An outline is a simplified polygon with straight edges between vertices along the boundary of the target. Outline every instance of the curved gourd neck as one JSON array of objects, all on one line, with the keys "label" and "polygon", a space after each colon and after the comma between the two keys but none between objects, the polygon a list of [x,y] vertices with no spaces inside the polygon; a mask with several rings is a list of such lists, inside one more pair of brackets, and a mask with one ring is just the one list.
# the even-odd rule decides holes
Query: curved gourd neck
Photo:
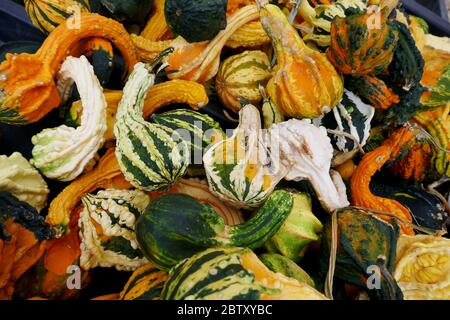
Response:
[{"label": "curved gourd neck", "polygon": [[125,86],[122,99],[118,106],[117,119],[121,119],[132,116],[135,119],[143,119],[143,110],[145,99],[149,89],[153,86],[155,79],[155,74],[151,73],[143,63],[138,63]]}]

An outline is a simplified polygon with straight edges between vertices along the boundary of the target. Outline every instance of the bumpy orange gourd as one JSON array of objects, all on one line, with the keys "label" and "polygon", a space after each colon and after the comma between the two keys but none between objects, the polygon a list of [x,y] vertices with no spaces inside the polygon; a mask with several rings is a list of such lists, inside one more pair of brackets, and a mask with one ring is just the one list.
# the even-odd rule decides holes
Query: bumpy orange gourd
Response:
[{"label": "bumpy orange gourd", "polygon": [[61,65],[67,56],[72,55],[79,50],[78,46],[83,39],[95,37],[101,37],[110,40],[121,53],[130,72],[138,61],[137,53],[127,31],[120,23],[97,14],[87,13],[81,13],[78,27],[67,23],[61,24],[49,35],[40,48],[35,54],[7,54],[6,59],[0,66],[0,117],[0,121],[21,125],[38,121],[61,103],[61,98],[56,86],[55,77]]},{"label": "bumpy orange gourd", "polygon": [[130,189],[131,185],[126,180],[121,171],[115,156],[115,149],[111,147],[100,160],[96,167],[88,173],[78,178],[67,187],[51,202],[46,220],[57,232],[59,237],[68,233],[68,225],[70,221],[71,214],[75,208],[80,202],[83,196],[98,189]]},{"label": "bumpy orange gourd", "polygon": [[226,29],[220,32],[215,38],[210,41],[195,43],[189,43],[179,36],[169,45],[176,50],[166,58],[166,62],[170,65],[165,69],[172,72],[167,76],[171,79],[180,79],[196,81],[200,83],[203,83],[211,79],[217,74],[220,63],[220,55],[223,48],[233,33],[241,27],[250,22],[258,19],[258,12],[255,5],[248,5],[237,11],[227,19],[227,25]]},{"label": "bumpy orange gourd", "polygon": [[155,41],[172,39],[172,33],[166,21],[165,16],[164,10],[165,0],[154,0],[154,7],[153,12],[150,17],[145,27],[139,35],[150,41]]},{"label": "bumpy orange gourd", "polygon": [[[414,139],[418,132],[407,127],[403,127],[393,133],[391,137],[383,143],[380,147],[365,155],[355,171],[351,179],[351,185],[352,201],[353,205],[374,210],[382,211],[391,213],[412,223],[412,216],[408,209],[395,200],[390,199],[377,196],[372,193],[370,189],[370,184],[372,176],[379,170],[389,161],[396,158],[405,146]],[[399,221],[401,227],[401,231],[405,234],[414,235],[413,227]],[[391,216],[380,216],[380,218],[389,221],[393,219]]]},{"label": "bumpy orange gourd", "polygon": [[286,17],[279,7],[269,4],[263,0],[259,0],[260,10],[260,19],[262,24],[269,36],[275,49],[278,62],[274,71],[275,75],[268,83],[267,90],[272,100],[288,117],[305,118],[316,118],[328,112],[338,104],[343,94],[343,82],[341,77],[325,55],[308,47],[288,21]]},{"label": "bumpy orange gourd", "polygon": [[[193,110],[198,110],[209,102],[209,99],[204,86],[196,82],[183,80],[172,80],[157,84],[150,88],[144,103],[143,112],[143,117],[147,118],[161,108],[170,104],[178,103],[183,104],[188,104]],[[123,95],[123,91],[106,91],[104,93],[107,104],[107,130],[105,133],[105,141],[110,141],[115,140],[114,129],[118,105]],[[82,108],[81,101],[77,101],[73,103],[70,112],[70,117],[71,121],[81,124]]]},{"label": "bumpy orange gourd", "polygon": [[367,75],[361,77],[354,80],[355,91],[362,97],[368,100],[372,106],[379,110],[386,110],[391,106],[400,103],[400,97],[393,92],[382,80],[374,76]]},{"label": "bumpy orange gourd", "polygon": [[328,57],[338,71],[344,74],[358,77],[370,74],[375,75],[379,74],[387,68],[392,61],[394,52],[398,39],[398,33],[389,23],[384,12],[380,12],[377,20],[377,14],[368,12],[363,14],[354,14],[343,18],[337,17],[333,20],[331,28],[331,43],[327,53]]}]

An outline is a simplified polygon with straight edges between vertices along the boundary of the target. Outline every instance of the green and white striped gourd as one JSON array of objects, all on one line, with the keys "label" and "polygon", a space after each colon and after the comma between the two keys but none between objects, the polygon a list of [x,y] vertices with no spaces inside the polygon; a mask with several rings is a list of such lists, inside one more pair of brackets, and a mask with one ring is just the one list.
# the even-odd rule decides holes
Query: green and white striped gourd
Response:
[{"label": "green and white striped gourd", "polygon": [[217,139],[224,138],[225,134],[221,128],[219,123],[209,116],[193,110],[185,109],[180,109],[159,114],[154,114],[150,119],[151,122],[170,128],[179,132],[188,144],[191,156],[191,164],[202,164],[203,151],[214,141]]},{"label": "green and white striped gourd", "polygon": [[69,96],[74,81],[80,95],[83,108],[81,123],[79,127],[75,128],[64,125],[50,129],[46,129],[32,138],[34,146],[32,153],[33,157],[30,162],[47,178],[68,182],[77,178],[94,159],[98,151],[104,145],[104,134],[107,128],[106,121],[106,108],[107,104],[103,93],[103,89],[94,73],[93,68],[85,57],[81,56],[80,58],[68,57],[63,64],[58,75],[58,87],[64,102]]},{"label": "green and white striped gourd", "polygon": [[341,132],[354,137],[354,139],[342,135],[331,133],[329,135],[334,148],[339,151],[344,152],[349,152],[358,148],[358,143],[361,147],[365,146],[370,135],[371,127],[371,122],[375,114],[375,108],[365,103],[356,95],[350,91],[344,90],[343,100],[329,113],[323,117],[315,121],[316,125],[331,129],[337,132]]},{"label": "green and white striped gourd", "polygon": [[124,89],[123,98],[119,104],[114,131],[116,138],[116,156],[125,178],[136,188],[148,191],[153,191],[167,188],[186,173],[190,160],[189,146],[180,134],[174,129],[155,123],[146,122],[142,114],[145,97],[150,87],[154,85],[155,75],[151,68],[142,63],[137,63]]},{"label": "green and white striped gourd", "polygon": [[265,86],[272,76],[270,69],[270,62],[267,54],[259,50],[247,51],[240,54],[229,57],[223,61],[219,69],[215,82],[217,93],[223,104],[228,108],[236,112],[240,110],[242,106],[239,100],[244,100],[253,105],[257,105],[261,102],[262,96],[258,86]]},{"label": "green and white striped gourd", "polygon": [[115,190],[112,189],[99,191],[96,195],[87,194],[83,197],[82,201],[84,208],[80,215],[79,221],[81,245],[80,265],[85,271],[97,267],[114,267],[118,270],[132,271],[148,262],[144,257],[138,246],[134,229],[137,220],[141,214],[150,202],[150,196],[139,190]]},{"label": "green and white striped gourd", "polygon": [[158,269],[153,265],[154,264],[149,263],[137,269],[134,272],[126,284],[119,297],[120,300],[159,300],[164,284],[167,278],[167,273]]},{"label": "green and white striped gourd", "polygon": [[271,154],[261,136],[261,122],[259,110],[252,105],[247,105],[240,112],[240,124],[234,131],[231,138],[215,142],[205,154],[203,160],[208,181],[211,191],[223,200],[237,207],[244,208],[254,208],[260,206],[273,191],[276,186],[285,176],[287,169],[271,159]]},{"label": "green and white striped gourd", "polygon": [[181,262],[175,267],[170,272],[161,294],[161,300],[328,300],[325,296],[315,289],[307,284],[274,272],[268,269],[254,253],[249,248],[216,248],[203,251]]}]

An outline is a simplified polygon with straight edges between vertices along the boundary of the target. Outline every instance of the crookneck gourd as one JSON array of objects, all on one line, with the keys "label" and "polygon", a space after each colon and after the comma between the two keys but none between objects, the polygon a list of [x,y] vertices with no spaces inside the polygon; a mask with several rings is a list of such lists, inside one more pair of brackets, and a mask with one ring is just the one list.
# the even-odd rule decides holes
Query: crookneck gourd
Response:
[{"label": "crookneck gourd", "polygon": [[154,191],[168,187],[185,174],[190,162],[189,146],[180,133],[173,129],[159,124],[146,122],[142,114],[145,98],[150,87],[154,85],[155,77],[153,70],[154,66],[137,63],[124,89],[123,97],[119,104],[114,131],[116,138],[116,154],[119,165],[127,180],[136,188],[148,191]]},{"label": "crookneck gourd", "polygon": [[152,41],[167,40],[172,38],[172,34],[168,25],[167,24],[164,11],[165,4],[165,0],[154,0],[153,11],[143,30],[141,31],[140,36],[148,40]]},{"label": "crookneck gourd", "polygon": [[253,51],[246,51],[240,54],[232,56],[222,62],[218,73],[215,80],[215,85],[218,96],[224,105],[234,111],[239,111],[242,106],[240,102],[242,99],[253,105],[257,105],[262,101],[262,96],[259,87],[265,86],[271,77],[270,68],[270,64],[268,56],[262,51],[257,50]]},{"label": "crookneck gourd", "polygon": [[241,246],[255,249],[261,246],[276,233],[291,212],[293,204],[292,195],[288,192],[279,190],[274,192],[258,211],[253,218],[242,224],[231,226],[225,225],[224,221],[209,204],[200,202],[189,196],[181,194],[170,194],[159,197],[149,205],[137,222],[136,231],[138,242],[146,257],[163,270],[168,270],[182,260],[207,248],[227,246]]},{"label": "crookneck gourd", "polygon": [[227,27],[222,31],[212,40],[195,43],[189,43],[181,37],[176,38],[169,46],[176,48],[174,52],[168,56],[165,62],[170,66],[165,69],[172,72],[167,76],[171,79],[182,79],[195,81],[203,83],[213,78],[217,73],[219,68],[221,51],[232,34],[242,26],[258,18],[258,12],[255,5],[249,5],[239,10],[227,19]]},{"label": "crookneck gourd", "polygon": [[70,231],[68,227],[70,221],[71,215],[73,211],[81,201],[84,195],[99,189],[130,189],[131,185],[125,180],[115,156],[115,150],[111,147],[99,161],[96,167],[91,171],[81,176],[73,182],[67,187],[51,202],[46,220],[53,228],[57,232],[56,236],[61,237]]},{"label": "crookneck gourd", "polygon": [[80,126],[76,129],[65,125],[50,129],[46,129],[32,138],[34,147],[32,151],[33,157],[31,162],[45,177],[66,182],[73,180],[81,174],[96,155],[98,150],[103,146],[106,129],[106,103],[101,85],[95,75],[92,67],[83,55],[81,58],[68,57],[62,66],[58,75],[60,91],[64,101],[71,90],[72,84],[75,83],[81,98],[83,109],[83,113]]},{"label": "crookneck gourd", "polygon": [[271,4],[267,4],[267,0],[259,0],[260,21],[270,38],[275,49],[277,61],[274,71],[274,76],[269,82],[267,88],[268,93],[276,105],[289,117],[304,118],[316,118],[328,112],[338,104],[343,95],[343,82],[341,77],[325,55],[308,47],[303,41],[297,32],[291,25],[286,17],[279,7]]},{"label": "crookneck gourd", "polygon": [[[408,127],[403,127],[394,132],[389,139],[384,142],[380,147],[365,155],[353,174],[351,181],[352,203],[357,206],[384,212],[390,213],[402,219],[403,220],[395,219],[400,224],[402,233],[412,235],[414,235],[414,231],[411,226],[412,220],[412,216],[408,209],[398,202],[398,201],[374,195],[370,189],[370,182],[373,175],[384,166],[387,162],[396,158],[400,153],[414,138],[418,132]],[[395,217],[380,214],[380,218],[390,221]]]},{"label": "crookneck gourd", "polygon": [[[198,110],[207,104],[209,100],[204,86],[193,81],[179,80],[171,80],[165,82],[156,84],[150,88],[144,101],[143,114],[144,119],[146,119],[160,109],[171,104],[188,104],[193,110]],[[107,126],[107,130],[104,136],[106,141],[110,141],[115,140],[114,129],[116,118],[118,105],[123,96],[123,91],[106,91],[104,93],[107,104],[106,118]],[[72,106],[66,117],[66,123],[73,126],[80,125],[82,114],[82,106],[81,101],[76,101]]]},{"label": "crookneck gourd", "polygon": [[193,256],[181,262],[171,270],[161,295],[161,300],[292,300],[328,300],[325,296],[311,286],[280,274],[270,271],[249,248],[218,248],[204,251]]},{"label": "crookneck gourd", "polygon": [[338,71],[344,74],[358,77],[370,74],[375,75],[379,74],[387,69],[393,58],[394,52],[398,39],[398,33],[396,29],[386,17],[384,12],[379,13],[379,21],[375,21],[373,13],[368,12],[360,14],[353,14],[347,17],[343,18],[338,17],[333,20],[331,28],[331,44],[326,54]]},{"label": "crookneck gourd", "polygon": [[86,194],[82,200],[84,208],[80,215],[79,221],[81,244],[81,250],[80,265],[84,270],[88,270],[98,267],[114,267],[118,270],[132,271],[148,262],[143,256],[138,246],[135,233],[135,223],[150,201],[150,196],[141,191],[137,190],[121,190],[109,189],[99,191],[96,195],[90,194]]},{"label": "crookneck gourd", "polygon": [[167,273],[158,269],[151,263],[148,263],[135,270],[131,277],[129,279],[124,288],[120,293],[119,300],[159,300],[163,287],[167,278]]},{"label": "crookneck gourd", "polygon": [[15,152],[10,156],[0,156],[0,190],[9,192],[20,200],[29,204],[39,212],[47,205],[47,197],[50,191],[45,181],[34,167],[19,153]]},{"label": "crookneck gourd", "polygon": [[128,70],[131,71],[138,59],[134,46],[125,28],[119,23],[96,14],[81,13],[79,28],[74,28],[64,23],[57,27],[46,39],[39,50],[34,54],[8,54],[6,60],[0,66],[0,89],[2,93],[0,97],[0,121],[18,125],[22,125],[40,120],[53,109],[59,106],[62,100],[57,88],[55,77],[65,59],[79,50],[78,45],[82,39],[94,37],[107,38],[119,50],[123,57]]},{"label": "crookneck gourd", "polygon": [[49,227],[35,209],[26,203],[20,201],[8,192],[0,191],[0,299],[3,300],[11,299],[14,293],[16,281],[40,259],[45,249],[47,241],[52,236]]}]

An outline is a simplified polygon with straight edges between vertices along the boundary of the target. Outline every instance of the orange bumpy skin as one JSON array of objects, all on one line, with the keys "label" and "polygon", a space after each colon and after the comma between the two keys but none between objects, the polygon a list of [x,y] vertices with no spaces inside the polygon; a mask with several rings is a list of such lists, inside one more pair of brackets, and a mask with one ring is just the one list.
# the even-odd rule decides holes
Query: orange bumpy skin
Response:
[{"label": "orange bumpy skin", "polygon": [[21,125],[38,121],[52,110],[60,105],[61,99],[55,83],[55,77],[63,61],[69,56],[80,51],[79,45],[83,39],[97,37],[108,39],[121,53],[130,72],[138,61],[138,56],[128,33],[120,23],[97,14],[87,13],[81,13],[79,28],[73,26],[69,23],[62,23],[49,35],[40,48],[35,54],[7,54],[6,59],[0,66],[0,121],[12,124]]}]

